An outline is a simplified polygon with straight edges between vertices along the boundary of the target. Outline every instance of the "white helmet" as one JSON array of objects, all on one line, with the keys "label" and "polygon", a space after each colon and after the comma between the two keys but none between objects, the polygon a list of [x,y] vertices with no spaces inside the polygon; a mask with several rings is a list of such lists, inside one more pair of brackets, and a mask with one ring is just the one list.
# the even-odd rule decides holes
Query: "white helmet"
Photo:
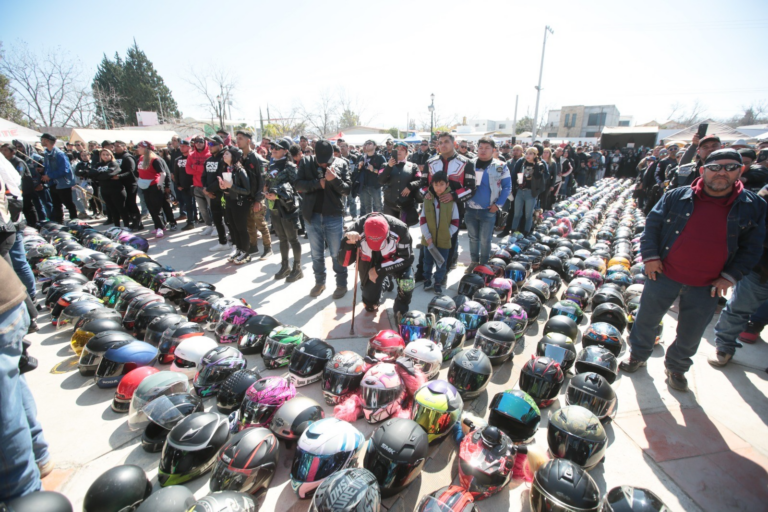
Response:
[{"label": "white helmet", "polygon": [[581,277],[572,280],[569,284],[569,286],[577,286],[585,290],[589,294],[590,298],[595,294],[596,290],[596,286],[588,279]]},{"label": "white helmet", "polygon": [[624,293],[624,297],[625,303],[629,302],[632,298],[639,297],[643,294],[644,285],[640,284],[633,284],[628,287]]},{"label": "white helmet", "polygon": [[219,346],[214,340],[205,336],[195,336],[190,338],[185,339],[179,344],[174,353],[174,359],[170,369],[172,371],[184,373],[189,379],[193,379],[199,368],[200,362],[204,355],[209,351]]},{"label": "white helmet", "polygon": [[407,344],[403,354],[406,357],[413,360],[415,366],[424,372],[429,380],[433,379],[438,375],[443,359],[441,348],[435,342],[422,338],[413,341]]}]

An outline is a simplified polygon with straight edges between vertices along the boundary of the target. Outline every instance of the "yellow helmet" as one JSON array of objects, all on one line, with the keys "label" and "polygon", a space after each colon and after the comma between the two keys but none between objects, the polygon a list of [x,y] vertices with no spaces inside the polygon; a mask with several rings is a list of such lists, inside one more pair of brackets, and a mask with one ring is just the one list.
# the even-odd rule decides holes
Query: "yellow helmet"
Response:
[{"label": "yellow helmet", "polygon": [[630,261],[626,258],[622,257],[614,257],[609,261],[607,266],[609,268],[615,265],[620,265],[630,271],[631,265]]}]

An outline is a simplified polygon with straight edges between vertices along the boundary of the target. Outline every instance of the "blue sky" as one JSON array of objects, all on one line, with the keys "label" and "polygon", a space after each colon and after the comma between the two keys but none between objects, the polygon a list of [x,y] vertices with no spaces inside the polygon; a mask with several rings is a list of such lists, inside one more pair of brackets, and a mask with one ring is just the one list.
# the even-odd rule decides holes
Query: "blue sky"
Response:
[{"label": "blue sky", "polygon": [[8,52],[16,41],[26,41],[34,51],[59,46],[80,60],[89,82],[103,54],[124,53],[134,37],[162,75],[185,115],[210,118],[201,98],[184,80],[194,69],[203,71],[214,65],[235,73],[239,79],[232,116],[258,120],[259,107],[286,114],[300,103],[311,109],[322,93],[337,96],[341,90],[363,108],[363,122],[377,127],[405,126],[406,119],[428,120],[429,94],[434,93],[439,118],[513,118],[515,95],[520,95],[518,115],[533,114],[544,27],[549,23],[556,33],[548,39],[540,111],[572,104],[616,104],[622,115],[633,115],[638,122],[666,118],[673,103],[690,104],[699,99],[710,117],[723,118],[741,112],[741,106],[768,100],[768,68],[760,62],[768,25],[768,1],[758,1],[573,1],[524,2],[514,1],[465,1],[309,2],[134,1],[117,5],[75,0],[6,2],[0,21],[0,39]]}]

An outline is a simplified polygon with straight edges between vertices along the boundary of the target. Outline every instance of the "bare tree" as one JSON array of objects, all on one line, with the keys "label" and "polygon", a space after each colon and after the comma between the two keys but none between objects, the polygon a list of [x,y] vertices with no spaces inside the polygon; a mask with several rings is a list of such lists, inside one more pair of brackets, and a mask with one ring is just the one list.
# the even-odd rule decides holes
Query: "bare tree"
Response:
[{"label": "bare tree", "polygon": [[670,113],[668,116],[668,120],[677,122],[685,126],[689,126],[700,122],[704,119],[704,115],[706,111],[706,107],[702,104],[700,100],[696,99],[689,107],[687,107],[678,102],[673,103],[670,108]]},{"label": "bare tree", "polygon": [[272,112],[276,113],[276,117],[270,116],[269,128],[265,127],[265,136],[276,137],[288,136],[294,138],[299,135],[303,134],[307,127],[304,117],[298,107],[293,107],[285,113],[279,109],[271,106]]},{"label": "bare tree", "polygon": [[309,129],[318,136],[324,136],[338,130],[338,102],[327,89],[320,92],[319,96],[312,109],[307,109],[303,104],[299,104],[298,111]]},{"label": "bare tree", "polygon": [[219,120],[220,126],[223,129],[226,116],[226,108],[229,103],[234,101],[234,94],[237,89],[239,81],[238,77],[231,72],[223,68],[218,67],[215,67],[204,70],[198,70],[192,69],[189,78],[184,80],[200,95],[205,99],[201,106],[207,108],[214,117]]},{"label": "bare tree", "polygon": [[372,118],[364,118],[365,114],[364,104],[357,96],[353,97],[344,87],[339,87],[337,93],[337,101],[339,116],[338,124],[340,130],[355,126],[370,124]]},{"label": "bare tree", "polygon": [[[450,115],[441,115],[436,111],[434,114],[434,128],[440,127],[451,126],[457,124],[458,117],[456,114]],[[419,117],[418,125],[420,131],[430,131],[430,116],[428,112],[425,117],[424,115]]]}]

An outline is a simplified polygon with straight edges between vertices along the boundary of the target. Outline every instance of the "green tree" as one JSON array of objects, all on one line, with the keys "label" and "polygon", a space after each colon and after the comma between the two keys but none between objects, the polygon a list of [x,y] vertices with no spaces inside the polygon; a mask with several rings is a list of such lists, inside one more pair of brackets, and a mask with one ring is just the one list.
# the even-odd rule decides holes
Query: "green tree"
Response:
[{"label": "green tree", "polygon": [[532,132],[533,128],[533,120],[531,116],[526,116],[519,120],[518,120],[515,131],[515,134],[519,134],[527,131]]},{"label": "green tree", "polygon": [[400,138],[400,131],[398,128],[394,127],[393,127],[386,131],[388,131],[388,132],[393,138],[398,139]]},{"label": "green tree", "polygon": [[17,107],[12,91],[9,84],[9,79],[4,75],[0,73],[0,117],[22,125],[27,126],[28,123],[23,114]]},{"label": "green tree", "polygon": [[346,128],[357,126],[360,124],[360,116],[351,110],[347,109],[342,112],[342,113],[339,119],[339,128],[342,130]]}]

